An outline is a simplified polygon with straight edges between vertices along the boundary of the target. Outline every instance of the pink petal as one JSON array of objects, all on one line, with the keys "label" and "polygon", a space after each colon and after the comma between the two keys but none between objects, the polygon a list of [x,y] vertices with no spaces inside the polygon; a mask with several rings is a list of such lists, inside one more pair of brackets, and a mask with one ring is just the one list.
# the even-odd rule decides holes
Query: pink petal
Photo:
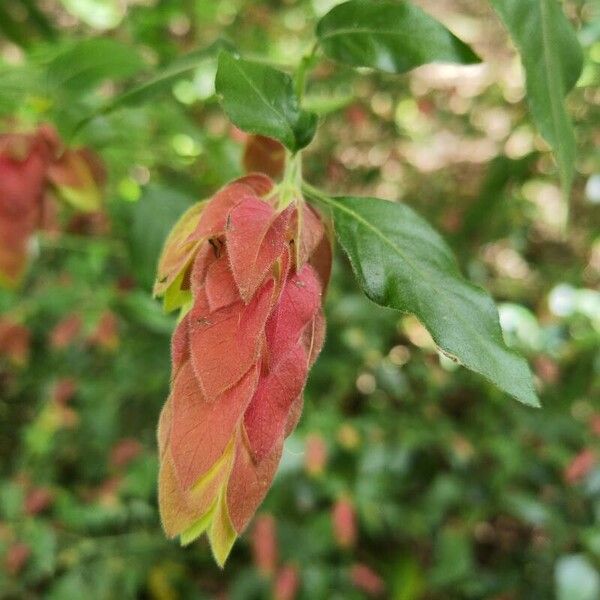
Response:
[{"label": "pink petal", "polygon": [[246,303],[252,297],[274,263],[284,250],[287,242],[287,228],[291,212],[286,210],[278,215],[269,204],[256,198],[251,198],[239,203],[230,213],[226,233],[226,242],[233,276],[238,286],[242,298]]},{"label": "pink petal", "polygon": [[236,446],[236,454],[227,489],[227,503],[231,520],[236,531],[240,534],[246,527],[267,493],[277,469],[281,455],[283,444],[283,438],[279,439],[268,456],[261,463],[256,464],[248,450],[242,432]]},{"label": "pink petal", "polygon": [[265,196],[273,189],[274,185],[273,181],[265,174],[255,172],[242,177],[237,180],[238,183],[246,185],[253,190],[255,194],[261,197]]},{"label": "pink petal", "polygon": [[207,311],[207,307],[198,303],[189,313],[191,352],[193,367],[206,398],[211,401],[238,381],[258,359],[262,344],[264,327],[271,307],[271,299],[274,284],[272,278],[261,289],[247,306],[240,302],[214,312]]},{"label": "pink petal", "polygon": [[242,162],[246,171],[250,173],[264,173],[276,179],[282,175],[284,170],[286,153],[284,146],[279,142],[271,138],[260,135],[249,135],[246,140]]},{"label": "pink petal", "polygon": [[305,330],[305,336],[310,332],[310,341],[305,345],[309,350],[309,367],[312,367],[322,349],[325,339],[326,327],[325,318],[320,310],[315,316],[310,329]]},{"label": "pink petal", "polygon": [[308,355],[300,342],[286,353],[266,377],[261,377],[257,390],[244,416],[244,422],[248,439],[250,451],[255,461],[259,462],[267,456],[279,439],[283,438],[291,407],[298,396],[302,393],[308,372]]},{"label": "pink petal", "polygon": [[266,372],[262,373],[255,396],[249,406],[244,419],[251,452],[256,460],[260,460],[269,453],[276,440],[285,433],[290,418],[290,412],[294,402],[302,393],[308,373],[309,365],[320,349],[323,336],[323,321],[320,315],[320,285],[312,267],[306,265],[299,274],[292,274],[286,282],[276,307],[267,322],[266,329],[268,360]]},{"label": "pink petal", "polygon": [[324,235],[324,228],[321,220],[310,206],[303,203],[295,213],[296,221],[297,236],[296,240],[297,248],[297,263],[296,267],[298,271],[307,263],[309,259],[321,242]]},{"label": "pink petal", "polygon": [[233,182],[220,190],[213,196],[204,209],[198,225],[189,237],[187,241],[199,241],[218,236],[224,234],[227,218],[230,212],[235,206],[244,200],[249,199],[256,199],[256,196],[252,189],[243,183]]},{"label": "pink petal", "polygon": [[223,251],[220,257],[212,263],[208,269],[205,281],[205,291],[209,307],[211,311],[215,311],[240,301],[240,297],[230,269],[227,254]]},{"label": "pink petal", "polygon": [[323,294],[326,292],[331,274],[333,255],[333,234],[330,228],[329,228],[321,239],[319,244],[313,251],[309,259],[309,263],[315,270],[320,280]]},{"label": "pink petal", "polygon": [[[309,368],[313,365],[323,345],[325,334],[325,320],[320,310],[313,320],[310,326],[306,328],[303,337],[306,336],[305,347],[308,351],[309,357]],[[285,427],[284,436],[287,438],[295,429],[301,416],[304,402],[303,393],[301,393],[292,403],[289,410]]]},{"label": "pink petal", "polygon": [[266,328],[268,347],[271,362],[277,363],[277,357],[288,348],[295,345],[306,326],[315,316],[321,306],[321,287],[314,270],[307,264],[298,274],[293,274],[289,276],[284,286],[278,303],[267,323]]},{"label": "pink petal", "polygon": [[181,369],[174,383],[171,395],[173,404],[170,446],[177,478],[184,490],[189,488],[211,468],[222,455],[236,428],[256,388],[257,376],[257,368],[251,368],[238,383],[213,402],[206,401],[199,386],[190,363],[186,363]]},{"label": "pink petal", "polygon": [[304,396],[302,392],[292,403],[289,410],[287,420],[285,426],[284,433],[284,437],[287,438],[295,429],[299,421],[302,414],[304,402]]},{"label": "pink petal", "polygon": [[217,254],[220,253],[221,244],[218,239],[215,239],[212,244],[206,241],[200,244],[198,251],[191,268],[189,285],[194,295],[197,290],[205,285],[206,276],[209,268],[217,258]]},{"label": "pink petal", "polygon": [[172,381],[176,376],[183,364],[189,360],[190,353],[189,350],[189,325],[188,321],[189,314],[186,314],[175,329],[171,341],[172,375]]}]

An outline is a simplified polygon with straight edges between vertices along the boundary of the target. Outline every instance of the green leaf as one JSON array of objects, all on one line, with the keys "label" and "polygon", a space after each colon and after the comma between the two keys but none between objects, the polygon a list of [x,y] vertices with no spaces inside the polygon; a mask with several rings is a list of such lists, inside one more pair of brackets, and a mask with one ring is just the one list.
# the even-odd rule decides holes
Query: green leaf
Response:
[{"label": "green leaf", "polygon": [[15,19],[10,10],[5,9],[5,4],[0,3],[0,34],[18,46],[24,48],[28,48],[31,44],[23,24],[19,19]]},{"label": "green leaf", "polygon": [[127,106],[139,106],[153,99],[173,86],[179,80],[189,75],[203,64],[206,60],[216,56],[223,49],[232,48],[231,44],[223,39],[218,39],[207,47],[193,51],[178,58],[171,63],[160,68],[151,76],[111,99],[99,108],[81,118],[74,127],[74,132],[78,132],[95,118],[100,115],[107,115],[120,108]]},{"label": "green leaf", "polygon": [[565,107],[564,98],[577,82],[582,70],[582,52],[576,37],[557,0],[492,0],[492,4],[504,23],[520,53],[526,76],[527,95],[533,118],[542,135],[554,149],[563,189],[566,196],[570,193],[573,177],[576,148],[573,130]]},{"label": "green leaf", "polygon": [[312,140],[316,128],[317,118],[315,114],[301,109],[299,100],[295,92],[292,78],[287,74],[266,65],[237,58],[226,52],[221,52],[216,77],[216,91],[221,97],[224,110],[235,125],[246,132],[265,135],[279,140],[290,150],[294,152],[304,147]]},{"label": "green leaf", "polygon": [[219,39],[207,47],[199,49],[191,52],[178,58],[171,63],[162,67],[149,78],[117,96],[102,110],[103,115],[122,106],[138,105],[153,99],[159,94],[171,88],[175,82],[191,74],[208,59],[217,55],[220,50],[233,48],[231,44],[223,39]]},{"label": "green leaf", "polygon": [[378,304],[414,314],[426,327],[442,352],[472,370],[484,376],[523,403],[532,406],[540,406],[532,385],[531,373],[525,360],[505,346],[495,305],[486,293],[463,278],[450,249],[439,235],[420,217],[405,205],[372,198],[327,198],[308,187],[307,193],[326,203],[332,209],[338,238],[349,258],[358,281],[369,298]]},{"label": "green leaf", "polygon": [[5,114],[14,113],[25,101],[27,95],[41,87],[40,82],[41,77],[37,69],[30,65],[26,67],[16,67],[0,65],[0,114]]},{"label": "green leaf", "polygon": [[45,13],[37,5],[37,0],[21,0],[21,3],[27,12],[28,21],[47,40],[54,41],[57,39],[57,31]]},{"label": "green leaf", "polygon": [[111,39],[105,38],[96,38],[79,41],[54,58],[49,64],[47,70],[48,83],[58,90],[80,93],[85,90],[90,90],[106,80],[124,79],[133,75],[143,66],[142,60],[133,48]]},{"label": "green leaf", "polygon": [[351,0],[335,7],[319,21],[316,32],[325,53],[329,58],[357,67],[369,67],[392,73],[403,73],[423,64],[434,62],[443,62],[469,64],[481,62],[472,49],[450,32],[441,24],[419,8],[406,2],[359,0]]}]

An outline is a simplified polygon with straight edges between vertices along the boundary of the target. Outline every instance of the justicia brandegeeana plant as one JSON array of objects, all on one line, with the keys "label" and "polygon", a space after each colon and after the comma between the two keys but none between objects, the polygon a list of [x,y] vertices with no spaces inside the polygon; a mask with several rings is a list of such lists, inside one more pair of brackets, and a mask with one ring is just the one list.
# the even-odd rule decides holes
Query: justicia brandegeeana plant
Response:
[{"label": "justicia brandegeeana plant", "polygon": [[[372,198],[329,195],[303,180],[301,154],[315,134],[319,116],[303,108],[303,91],[311,70],[322,57],[349,65],[400,74],[428,62],[479,63],[473,50],[425,12],[407,2],[351,0],[333,8],[316,25],[316,41],[292,75],[260,62],[245,60],[232,51],[220,50],[215,89],[229,118],[239,128],[255,136],[268,136],[267,151],[278,141],[287,149],[282,180],[274,181],[273,161],[266,160],[263,169],[228,184],[207,200],[195,204],[180,219],[167,239],[158,269],[154,293],[163,297],[166,310],[181,310],[173,337],[171,392],[161,414],[158,433],[160,459],[159,504],[165,532],[187,544],[206,531],[217,563],[223,565],[236,538],[243,532],[270,487],[280,459],[284,439],[293,431],[300,417],[304,384],[324,341],[323,301],[331,269],[333,230],[362,288],[373,302],[415,315],[426,327],[442,353],[479,374],[527,406],[539,406],[527,362],[504,344],[496,307],[487,293],[463,278],[450,249],[438,233],[405,204]],[[563,188],[568,195],[573,173],[573,140],[562,99],[573,86],[582,65],[575,37],[555,0],[491,0],[522,53],[533,117],[556,154]],[[553,60],[542,67],[532,62],[533,55]],[[261,169],[261,160],[248,160],[252,167]]]}]

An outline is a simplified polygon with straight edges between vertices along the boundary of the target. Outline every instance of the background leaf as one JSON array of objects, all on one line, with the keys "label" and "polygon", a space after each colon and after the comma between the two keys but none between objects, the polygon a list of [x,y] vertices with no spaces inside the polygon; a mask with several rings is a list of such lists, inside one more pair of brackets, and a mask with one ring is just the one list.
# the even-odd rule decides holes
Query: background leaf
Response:
[{"label": "background leaf", "polygon": [[51,61],[47,68],[48,84],[62,91],[79,92],[91,89],[108,79],[115,80],[130,77],[143,67],[143,62],[135,49],[114,40],[105,38],[95,38],[77,42],[61,53]]},{"label": "background leaf", "polygon": [[219,58],[219,63],[216,79],[216,91],[221,95],[223,108],[235,125],[247,132],[264,135],[280,140],[290,151],[296,151],[306,146],[313,138],[316,127],[317,115],[300,109],[299,100],[295,93],[292,78],[287,74],[265,65],[236,58],[226,52],[222,52]]},{"label": "background leaf", "polygon": [[133,205],[132,220],[129,243],[132,255],[138,267],[135,274],[138,281],[150,289],[154,280],[159,256],[168,233],[181,214],[192,204],[193,200],[185,195],[172,189],[155,185],[151,185],[146,188],[141,198]]},{"label": "background leaf", "polygon": [[576,37],[557,0],[492,0],[492,4],[506,26],[520,53],[525,71],[528,99],[534,120],[541,133],[554,150],[565,195],[570,193],[573,176],[575,156],[575,140],[573,130],[565,107],[564,98],[577,82],[582,70],[582,52]]},{"label": "background leaf", "polygon": [[184,77],[188,76],[199,66],[205,62],[208,58],[216,56],[221,49],[232,49],[232,45],[224,39],[218,39],[208,47],[199,49],[186,54],[157,70],[152,76],[129,89],[113,99],[102,111],[105,114],[121,106],[138,105],[150,100],[171,87],[177,81]]},{"label": "background leaf", "polygon": [[433,62],[444,62],[470,64],[479,62],[478,56],[468,46],[421,9],[405,2],[352,0],[335,7],[321,19],[317,26],[317,35],[326,55],[335,60],[358,67],[369,67],[392,73],[403,73],[420,65]]},{"label": "background leaf", "polygon": [[350,260],[360,284],[369,298],[379,304],[414,314],[427,328],[442,351],[468,368],[481,374],[525,404],[537,407],[538,401],[532,386],[531,374],[525,360],[505,347],[494,303],[484,291],[465,280],[461,275],[451,251],[439,235],[422,219],[405,205],[372,198],[345,197],[326,200],[333,211],[337,235]]},{"label": "background leaf", "polygon": [[22,103],[28,91],[40,86],[40,74],[35,69],[8,68],[3,65],[0,68],[0,114],[6,114],[17,109]]}]

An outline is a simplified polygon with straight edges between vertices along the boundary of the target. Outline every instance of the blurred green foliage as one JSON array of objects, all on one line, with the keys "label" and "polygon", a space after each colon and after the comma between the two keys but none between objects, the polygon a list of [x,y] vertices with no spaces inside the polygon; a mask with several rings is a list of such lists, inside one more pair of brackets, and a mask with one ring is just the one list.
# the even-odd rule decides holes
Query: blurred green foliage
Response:
[{"label": "blurred green foliage", "polygon": [[[380,596],[397,600],[462,598],[592,600],[600,597],[600,366],[600,159],[599,148],[600,14],[594,2],[568,1],[567,14],[578,28],[585,53],[584,75],[569,101],[577,133],[578,157],[568,225],[553,161],[529,120],[517,61],[499,22],[484,2],[420,3],[471,43],[484,60],[483,67],[425,67],[405,77],[360,74],[323,61],[307,88],[310,109],[331,116],[322,122],[304,163],[307,180],[333,191],[402,199],[444,232],[470,279],[490,290],[499,303],[506,339],[532,362],[544,409],[536,411],[517,405],[484,381],[440,357],[416,320],[373,305],[358,292],[347,264],[339,255],[327,301],[328,333],[326,347],[311,374],[302,424],[287,443],[278,476],[261,510],[275,516],[279,565],[295,566],[299,575],[298,599],[363,598],[374,593],[357,565],[368,566],[384,583]],[[248,535],[241,539],[223,573],[216,568],[203,541],[182,549],[162,535],[156,505],[156,422],[169,385],[169,338],[174,322],[149,295],[154,268],[164,235],[186,207],[240,173],[241,135],[230,128],[214,97],[215,58],[210,53],[154,89],[145,102],[129,102],[105,111],[119,94],[168,70],[173,62],[224,35],[248,56],[261,57],[280,66],[294,65],[310,45],[310,27],[335,2],[223,0],[134,2],[17,0],[0,4],[0,113],[25,124],[52,121],[66,139],[91,146],[102,155],[109,173],[106,207],[110,223],[71,224],[62,235],[39,234],[35,259],[23,290],[0,293],[1,314],[26,326],[32,334],[27,364],[19,366],[0,356],[0,598],[271,598],[274,583],[257,570]],[[349,497],[357,514],[358,536],[354,548],[339,548],[332,524],[331,509],[340,497]],[[309,450],[316,438],[327,445],[326,460]]]}]

